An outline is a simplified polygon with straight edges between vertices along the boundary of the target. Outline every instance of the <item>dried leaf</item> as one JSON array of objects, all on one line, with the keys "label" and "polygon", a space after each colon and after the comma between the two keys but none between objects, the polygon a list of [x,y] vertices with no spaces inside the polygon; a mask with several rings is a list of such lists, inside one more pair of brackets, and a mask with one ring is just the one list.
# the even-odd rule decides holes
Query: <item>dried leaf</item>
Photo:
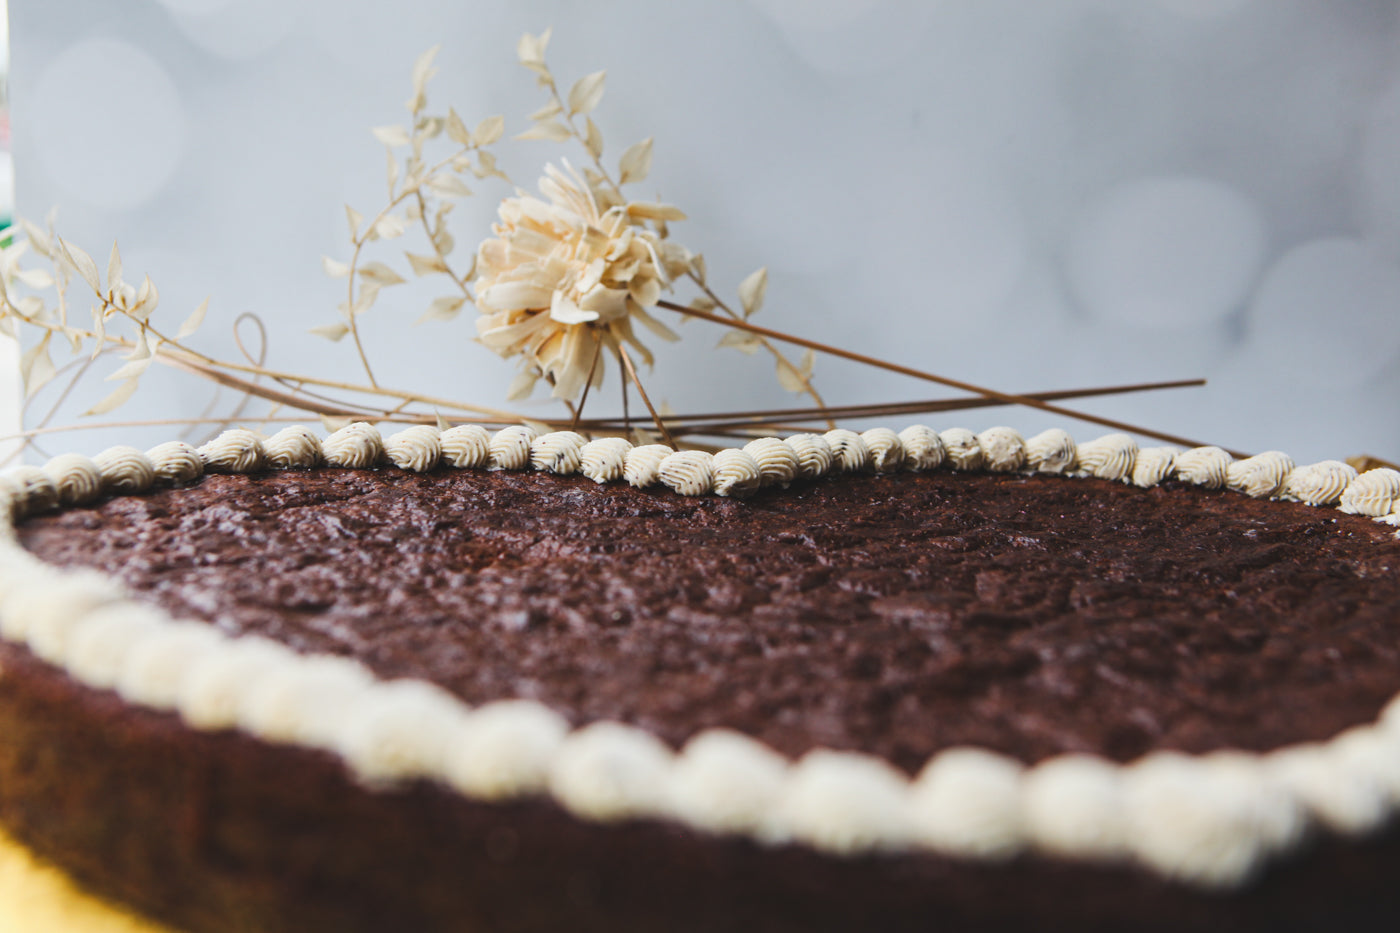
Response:
[{"label": "dried leaf", "polygon": [[328,339],[334,342],[338,341],[348,334],[350,329],[348,324],[341,322],[330,324],[322,325],[308,329],[308,333]]},{"label": "dried leaf", "polygon": [[603,138],[600,130],[591,118],[586,118],[586,132],[584,140],[584,146],[591,156],[596,160],[601,158],[604,146]]},{"label": "dried leaf", "polygon": [[175,340],[183,339],[195,333],[202,324],[208,308],[209,299],[206,297],[185,321],[177,332]]},{"label": "dried leaf", "polygon": [[377,300],[380,289],[379,285],[371,280],[363,283],[355,300],[350,309],[350,317],[357,317],[370,309]]},{"label": "dried leaf", "polygon": [[52,332],[46,332],[39,342],[22,355],[20,370],[26,396],[32,396],[55,376],[56,370],[49,353],[49,345]]},{"label": "dried leaf", "polygon": [[403,220],[392,214],[385,214],[376,221],[372,229],[376,238],[391,239],[402,236],[406,229]]},{"label": "dried leaf", "polygon": [[472,190],[457,176],[449,172],[439,172],[430,177],[427,182],[427,186],[432,193],[442,198],[464,197],[472,195]]},{"label": "dried leaf", "polygon": [[449,108],[446,125],[446,130],[448,137],[459,145],[465,147],[472,146],[473,136],[467,128],[461,118],[454,109]]},{"label": "dried leaf", "polygon": [[143,278],[143,282],[135,297],[135,302],[127,312],[131,317],[139,321],[146,321],[157,307],[159,302],[159,294],[155,285],[148,275]]},{"label": "dried leaf", "polygon": [[323,270],[328,276],[335,278],[346,278],[350,273],[350,268],[348,264],[334,260],[324,255],[322,260]]},{"label": "dried leaf", "polygon": [[465,304],[466,299],[461,295],[440,297],[431,302],[426,312],[415,321],[415,325],[433,321],[446,321],[455,318]]},{"label": "dried leaf", "polygon": [[449,268],[439,255],[422,255],[406,252],[405,254],[415,275],[420,276],[450,272]]},{"label": "dried leaf", "polygon": [[626,206],[629,217],[660,221],[677,221],[686,219],[686,215],[678,208],[673,205],[656,202],[631,202]]},{"label": "dried leaf", "polygon": [[347,204],[345,208],[352,241],[357,241],[359,236],[359,228],[363,220],[362,214]]},{"label": "dried leaf", "polygon": [[94,416],[108,413],[119,407],[131,398],[139,384],[139,376],[133,376],[126,381],[111,393],[86,412],[83,416]]},{"label": "dried leaf", "polygon": [[552,30],[548,28],[538,36],[527,33],[522,36],[517,45],[517,54],[521,64],[542,63],[551,36]]},{"label": "dried leaf", "polygon": [[[702,283],[706,282],[707,268],[705,259],[702,253],[694,253],[690,259],[690,268],[698,280]],[[711,303],[710,307],[715,306]]]},{"label": "dried leaf", "polygon": [[64,255],[82,278],[94,292],[100,294],[101,289],[97,266],[90,255],[77,246],[59,237],[59,243]]},{"label": "dried leaf", "polygon": [[413,65],[412,80],[414,95],[409,104],[410,112],[417,113],[424,106],[426,85],[436,72],[433,64],[440,49],[440,45],[431,48],[420,54]]},{"label": "dried leaf", "polygon": [[380,142],[389,147],[398,147],[407,145],[412,141],[407,129],[397,124],[372,128],[372,133]]},{"label": "dried leaf", "polygon": [[800,366],[800,370],[803,376],[809,380],[814,370],[815,357],[815,353],[813,349],[809,348],[804,352]]},{"label": "dried leaf", "polygon": [[522,371],[514,377],[507,390],[507,399],[512,401],[527,398],[532,392],[540,376],[534,371]]},{"label": "dried leaf", "polygon": [[451,426],[449,422],[443,417],[441,413],[435,410],[434,413],[436,425],[439,431],[443,431],[448,430]]},{"label": "dried leaf", "polygon": [[505,124],[504,117],[500,115],[495,115],[484,119],[478,123],[470,135],[476,146],[483,146],[490,145],[498,141],[503,136]]},{"label": "dried leaf", "polygon": [[119,292],[123,283],[123,273],[122,262],[116,240],[114,241],[109,260],[107,272],[108,291],[114,293]]},{"label": "dried leaf", "polygon": [[551,98],[546,104],[529,115],[529,119],[533,122],[544,120],[557,116],[563,112],[563,104],[556,98]]},{"label": "dried leaf", "polygon": [[[29,269],[23,269],[15,271],[15,279],[27,287],[38,290],[48,289],[55,285],[55,281],[51,273],[45,269],[36,267]],[[3,293],[3,285],[0,283],[0,293]]]},{"label": "dried leaf", "polygon": [[571,88],[568,95],[568,104],[570,115],[587,114],[593,111],[601,100],[604,92],[606,75],[606,71],[598,71],[586,75],[578,79]]},{"label": "dried leaf", "polygon": [[653,139],[649,137],[640,142],[632,145],[623,153],[619,161],[620,184],[625,184],[644,180],[651,170]]},{"label": "dried leaf", "polygon": [[103,381],[118,381],[139,378],[154,361],[155,357],[149,354],[141,358],[130,360],[106,377]]},{"label": "dried leaf", "polygon": [[24,232],[27,241],[37,254],[49,259],[53,259],[53,248],[51,239],[48,233],[26,219],[19,217],[19,222]]},{"label": "dried leaf", "polygon": [[399,166],[397,161],[391,152],[386,151],[387,158],[386,162],[387,188],[392,199],[398,179]]},{"label": "dried leaf", "polygon": [[740,285],[738,291],[745,318],[750,317],[762,307],[766,293],[768,273],[766,266],[758,269],[743,280]]},{"label": "dried leaf", "polygon": [[382,261],[372,261],[362,266],[358,273],[362,280],[375,283],[382,286],[400,284],[406,281],[400,274]]},{"label": "dried leaf", "polygon": [[717,342],[717,347],[731,347],[737,349],[746,354],[751,355],[760,349],[761,344],[759,338],[755,334],[737,330],[730,330]]},{"label": "dried leaf", "polygon": [[513,138],[520,140],[545,140],[553,142],[562,142],[568,140],[571,136],[569,129],[557,120],[550,119],[538,122],[529,129]]},{"label": "dried leaf", "polygon": [[349,425],[353,419],[349,416],[334,416],[323,414],[320,417],[322,425],[328,433],[334,433]]},{"label": "dried leaf", "polygon": [[797,368],[784,358],[778,356],[776,370],[779,383],[785,390],[796,393],[804,391],[806,387],[805,381]]}]

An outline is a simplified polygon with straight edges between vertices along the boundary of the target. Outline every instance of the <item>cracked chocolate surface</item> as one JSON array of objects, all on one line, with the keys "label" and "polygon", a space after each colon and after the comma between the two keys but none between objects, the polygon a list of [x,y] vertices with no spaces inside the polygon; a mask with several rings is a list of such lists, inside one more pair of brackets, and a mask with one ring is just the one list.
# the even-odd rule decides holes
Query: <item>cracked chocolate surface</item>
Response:
[{"label": "cracked chocolate surface", "polygon": [[1169,485],[1143,490],[1093,479],[941,473],[835,477],[741,500],[698,498],[543,474],[319,470],[205,478],[192,488],[158,491],[24,522],[23,545],[55,564],[97,566],[177,615],[210,619],[227,633],[260,633],[299,649],[357,657],[383,677],[426,677],[472,703],[508,697],[538,698],[576,723],[612,718],[644,726],[675,746],[711,725],[737,728],[792,756],[819,746],[878,753],[911,773],[940,748],[972,743],[1032,762],[1063,751],[1091,751],[1126,761],[1152,749],[1267,748],[1326,737],[1372,718],[1400,688],[1400,550],[1388,526],[1323,509]]}]

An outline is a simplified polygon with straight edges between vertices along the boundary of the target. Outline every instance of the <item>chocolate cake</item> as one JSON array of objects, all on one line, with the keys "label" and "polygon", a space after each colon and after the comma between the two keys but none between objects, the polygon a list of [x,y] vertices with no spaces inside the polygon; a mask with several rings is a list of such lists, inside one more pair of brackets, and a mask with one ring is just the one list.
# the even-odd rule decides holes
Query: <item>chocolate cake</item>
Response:
[{"label": "chocolate cake", "polygon": [[264,439],[236,430],[197,452],[180,444],[61,459],[10,477],[16,541],[0,557],[0,825],[90,888],[184,930],[672,930],[1391,929],[1400,921],[1400,832],[1390,824],[1400,793],[1400,547],[1393,524],[1400,474],[1327,462],[1299,468],[1278,453],[1235,462],[1218,449],[1144,450],[1120,434],[1077,446],[1063,433],[833,431],[708,455],[532,431],[412,428],[387,440],[360,424],[320,441],[298,428]]}]

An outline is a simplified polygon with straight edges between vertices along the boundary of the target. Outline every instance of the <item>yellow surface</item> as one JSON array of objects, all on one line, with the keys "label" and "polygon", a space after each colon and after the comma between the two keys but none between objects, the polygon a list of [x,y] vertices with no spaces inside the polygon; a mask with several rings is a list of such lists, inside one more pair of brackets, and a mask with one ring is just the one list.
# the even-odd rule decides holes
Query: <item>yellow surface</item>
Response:
[{"label": "yellow surface", "polygon": [[132,913],[86,893],[58,869],[39,860],[0,828],[0,933],[177,933],[169,928],[138,917]]}]

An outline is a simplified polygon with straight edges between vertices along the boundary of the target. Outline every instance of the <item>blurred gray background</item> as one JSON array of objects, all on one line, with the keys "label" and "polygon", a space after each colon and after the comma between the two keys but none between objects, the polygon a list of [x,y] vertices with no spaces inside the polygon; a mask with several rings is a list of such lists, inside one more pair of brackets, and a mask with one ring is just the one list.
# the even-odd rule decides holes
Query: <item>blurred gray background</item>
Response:
[{"label": "blurred gray background", "polygon": [[[413,58],[441,42],[429,110],[456,109],[468,123],[505,113],[508,136],[523,131],[542,96],[514,56],[519,35],[554,27],[548,58],[560,82],[606,67],[608,90],[596,115],[610,163],[637,139],[655,136],[654,171],[641,189],[689,212],[672,236],[707,257],[712,283],[731,296],[749,271],[769,266],[768,303],[755,321],[1008,392],[1203,376],[1209,387],[1083,403],[1086,409],[1239,449],[1283,449],[1303,461],[1365,453],[1400,461],[1400,5],[1390,0],[726,0],[704,3],[412,0],[12,0],[11,13],[13,135],[19,213],[37,220],[56,209],[60,231],[100,259],[119,238],[130,279],[152,276],[172,327],[208,295],[211,313],[195,344],[215,356],[237,357],[230,330],[238,312],[255,311],[270,328],[269,365],[335,378],[360,378],[352,346],[307,335],[306,328],[334,322],[344,286],[321,273],[321,256],[349,259],[344,204],[372,215],[384,202],[384,153],[369,128],[403,121]],[[389,288],[363,322],[381,382],[487,404],[502,404],[514,367],[475,343],[471,309],[452,322],[411,326],[441,287]],[[678,411],[789,405],[766,358],[712,349],[720,332],[697,321],[677,346],[661,346],[648,388]],[[947,394],[906,379],[822,358],[815,379],[831,402],[895,401]],[[121,420],[200,414],[212,390],[171,372],[153,371]],[[1011,425],[1028,434],[1059,424],[1084,441],[1104,430],[1022,409],[923,417],[935,427]],[[511,188],[483,183],[452,217],[462,255],[486,235],[497,203]],[[516,184],[531,189],[557,144],[507,141],[500,159]],[[47,452],[169,439],[172,428],[74,433],[44,441]],[[63,406],[69,422],[113,386],[94,379]],[[616,374],[590,413],[616,409]],[[379,257],[397,262],[419,243],[396,242]],[[559,410],[539,399],[525,406],[543,417]]]}]

